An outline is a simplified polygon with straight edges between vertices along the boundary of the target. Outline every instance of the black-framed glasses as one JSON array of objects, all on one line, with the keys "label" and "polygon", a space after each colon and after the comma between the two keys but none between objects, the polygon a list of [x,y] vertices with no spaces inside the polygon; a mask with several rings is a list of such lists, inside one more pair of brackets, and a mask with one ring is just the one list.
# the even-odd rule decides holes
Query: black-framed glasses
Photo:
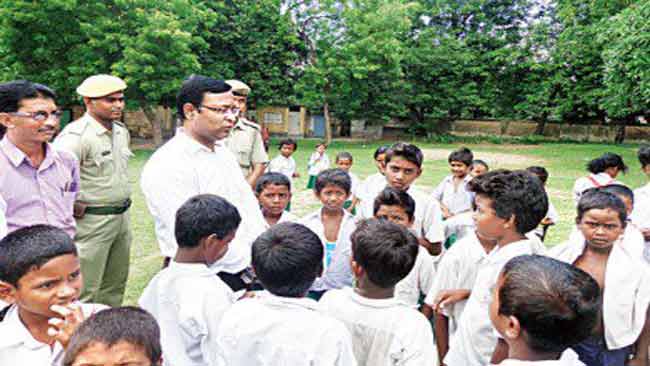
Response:
[{"label": "black-framed glasses", "polygon": [[54,112],[39,111],[35,112],[9,112],[9,114],[14,116],[30,118],[38,122],[45,122],[51,118],[57,121],[59,121],[62,116],[63,112],[58,110]]},{"label": "black-framed glasses", "polygon": [[214,112],[224,114],[229,113],[234,115],[238,115],[241,111],[240,108],[234,107],[212,107],[204,105],[199,106],[202,107]]}]

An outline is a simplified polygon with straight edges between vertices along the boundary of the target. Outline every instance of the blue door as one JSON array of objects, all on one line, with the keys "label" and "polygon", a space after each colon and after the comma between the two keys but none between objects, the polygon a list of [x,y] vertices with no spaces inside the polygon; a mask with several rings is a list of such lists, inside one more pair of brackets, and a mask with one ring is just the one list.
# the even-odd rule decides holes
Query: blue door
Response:
[{"label": "blue door", "polygon": [[325,120],[324,116],[320,115],[314,115],[313,118],[314,125],[313,128],[314,137],[324,138],[325,136]]}]

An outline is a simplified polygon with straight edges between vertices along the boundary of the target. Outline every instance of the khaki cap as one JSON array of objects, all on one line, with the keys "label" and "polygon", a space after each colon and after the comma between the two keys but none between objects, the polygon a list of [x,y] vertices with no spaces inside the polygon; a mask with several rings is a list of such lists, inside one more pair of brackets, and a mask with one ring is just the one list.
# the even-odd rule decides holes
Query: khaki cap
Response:
[{"label": "khaki cap", "polygon": [[90,98],[97,98],[106,96],[126,89],[127,87],[126,83],[121,78],[110,75],[102,74],[90,76],[81,83],[76,90],[79,95]]},{"label": "khaki cap", "polygon": [[238,80],[227,80],[226,83],[231,86],[231,89],[232,93],[244,96],[248,96],[251,90],[249,86],[246,84]]}]

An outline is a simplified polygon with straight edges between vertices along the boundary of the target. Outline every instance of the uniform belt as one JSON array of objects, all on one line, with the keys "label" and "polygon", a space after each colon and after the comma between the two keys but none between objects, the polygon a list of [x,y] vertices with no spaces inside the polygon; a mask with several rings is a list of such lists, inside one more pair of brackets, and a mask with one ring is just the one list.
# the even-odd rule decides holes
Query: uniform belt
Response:
[{"label": "uniform belt", "polygon": [[128,210],[132,202],[130,198],[125,200],[123,205],[119,206],[90,206],[85,209],[85,214],[96,215],[117,215],[122,214]]}]

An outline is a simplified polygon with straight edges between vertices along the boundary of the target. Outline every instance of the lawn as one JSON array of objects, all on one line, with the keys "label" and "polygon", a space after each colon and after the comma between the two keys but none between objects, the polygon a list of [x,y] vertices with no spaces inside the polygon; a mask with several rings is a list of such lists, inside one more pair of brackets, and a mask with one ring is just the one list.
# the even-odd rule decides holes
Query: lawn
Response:
[{"label": "lawn", "polygon": [[[639,146],[629,145],[618,146],[599,144],[557,144],[549,143],[537,145],[493,145],[489,144],[467,145],[475,154],[475,158],[484,159],[489,163],[491,168],[524,168],[530,165],[541,165],[546,167],[550,173],[547,189],[551,200],[559,211],[561,221],[549,230],[546,245],[552,246],[562,242],[567,236],[571,228],[575,215],[571,191],[575,180],[585,174],[585,165],[591,159],[607,151],[621,154],[630,168],[628,174],[619,178],[634,189],[646,183],[635,154]],[[127,286],[125,304],[134,304],[150,279],[160,268],[162,261],[155,238],[152,218],[149,214],[140,189],[139,181],[140,173],[146,160],[152,155],[152,150],[135,150],[136,156],[130,162],[130,176],[133,187],[133,203],[131,214],[134,241],[132,247],[131,270]],[[418,143],[425,153],[425,161],[422,174],[416,184],[426,190],[432,190],[449,172],[447,161],[448,152],[461,145]],[[305,190],[308,177],[306,167],[309,156],[314,150],[316,140],[300,140],[298,150],[294,155],[301,177],[294,180],[296,187],[291,211],[300,216],[316,209],[318,205],[311,192]],[[336,152],[347,151],[353,154],[355,160],[352,170],[360,179],[376,172],[372,155],[381,142],[366,144],[358,142],[334,142],[327,151],[333,165]],[[277,148],[274,144],[269,151],[271,158],[277,155]]]}]

